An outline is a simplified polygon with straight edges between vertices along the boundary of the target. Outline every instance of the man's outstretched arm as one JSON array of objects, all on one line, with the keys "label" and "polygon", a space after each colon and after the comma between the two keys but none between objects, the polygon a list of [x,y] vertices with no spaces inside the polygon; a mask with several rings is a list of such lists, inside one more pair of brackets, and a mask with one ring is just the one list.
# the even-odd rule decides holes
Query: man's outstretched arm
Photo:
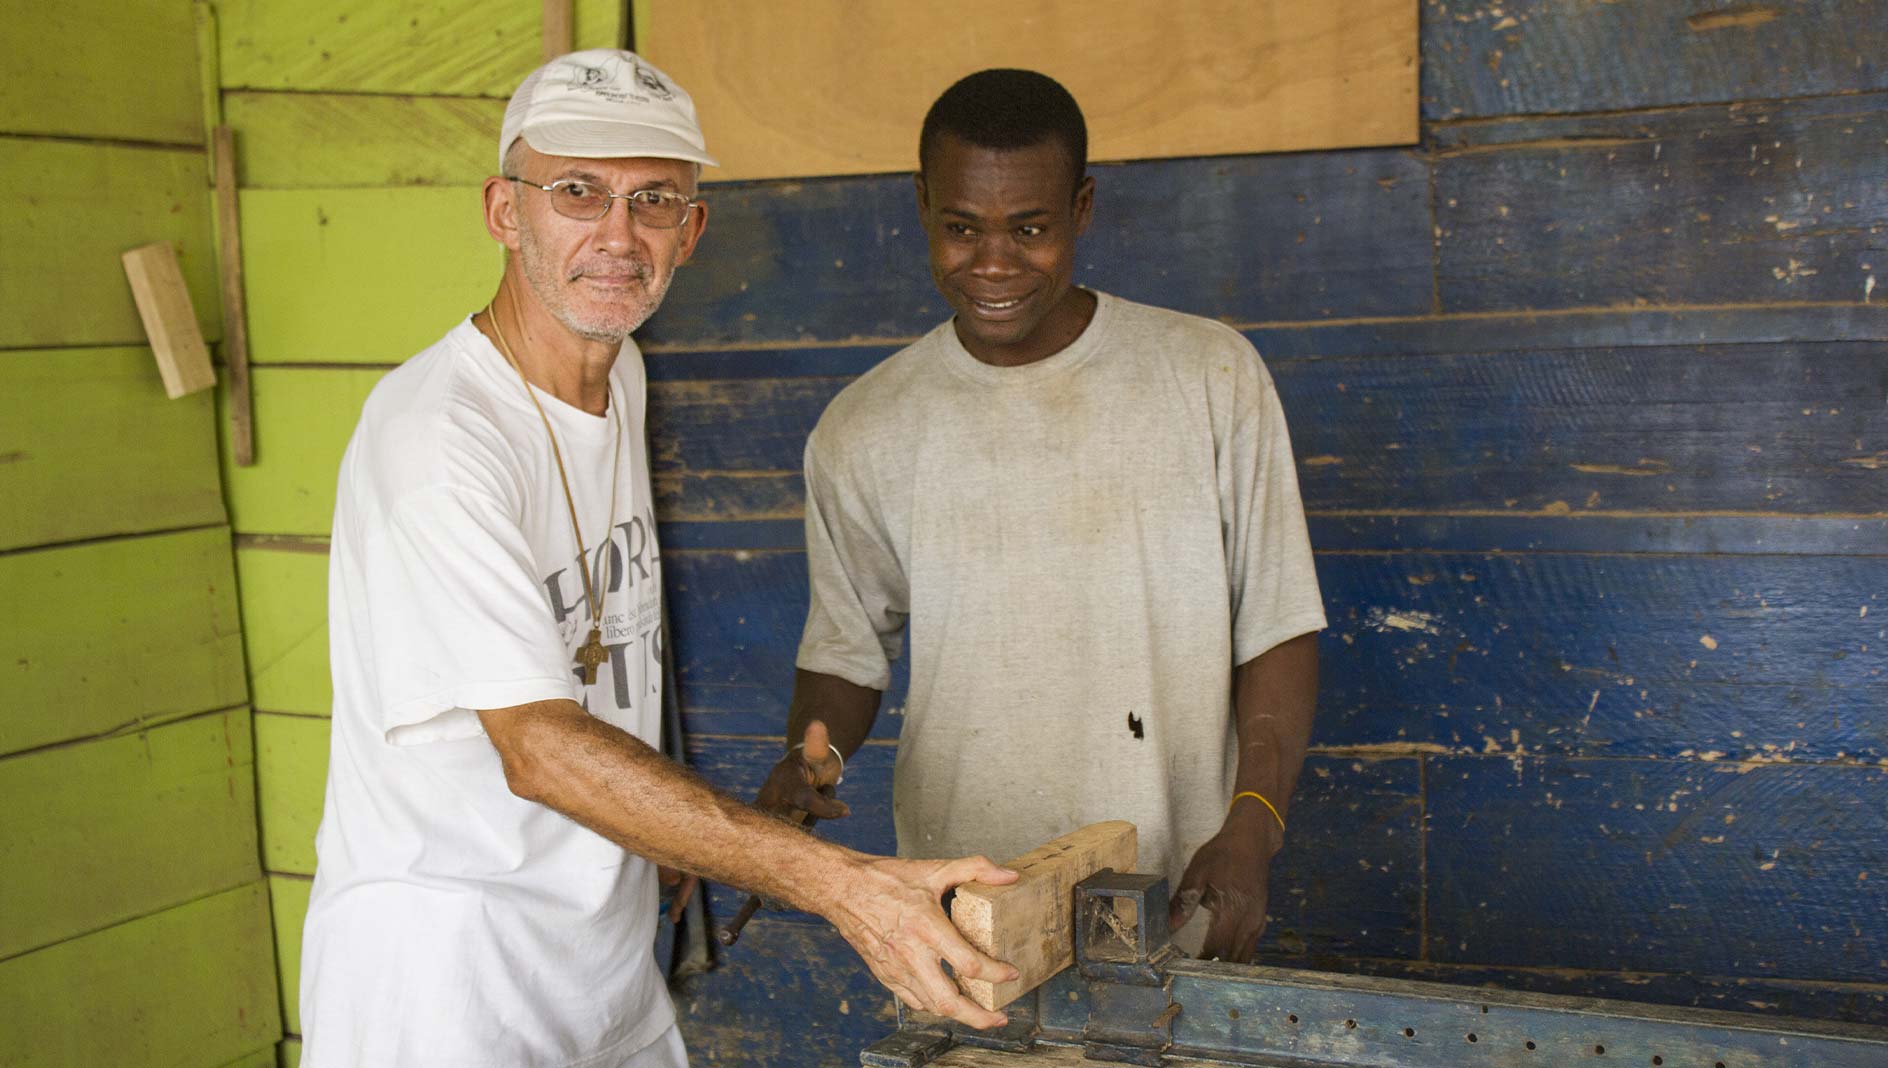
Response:
[{"label": "man's outstretched arm", "polygon": [[[1175,929],[1184,924],[1197,906],[1204,904],[1212,914],[1201,955],[1240,963],[1250,960],[1266,922],[1270,862],[1283,844],[1284,826],[1312,731],[1318,682],[1317,633],[1308,633],[1283,642],[1240,666],[1234,672],[1234,707],[1238,757],[1234,794],[1220,832],[1197,850],[1172,898],[1170,919]],[[1256,792],[1277,811],[1250,797],[1239,796]]]},{"label": "man's outstretched arm", "polygon": [[[961,976],[1004,981],[1016,970],[977,951],[962,938],[938,906],[943,893],[962,882],[1009,883],[1017,876],[980,857],[949,861],[905,861],[862,854],[819,839],[724,796],[639,739],[592,716],[571,700],[555,700],[478,713],[499,755],[512,793],[547,806],[648,860],[757,892],[828,919],[859,953],[879,980],[909,1006],[946,1015],[978,1028],[1000,1025],[1006,1017],[984,1010],[963,996],[938,964],[941,957]],[[825,745],[823,726],[809,727],[807,742]]]}]

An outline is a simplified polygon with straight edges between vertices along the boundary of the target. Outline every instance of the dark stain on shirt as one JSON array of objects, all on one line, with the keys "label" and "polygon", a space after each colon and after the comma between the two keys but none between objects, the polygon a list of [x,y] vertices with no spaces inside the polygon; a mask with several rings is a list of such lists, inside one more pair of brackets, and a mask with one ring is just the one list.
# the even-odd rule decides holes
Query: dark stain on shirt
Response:
[{"label": "dark stain on shirt", "polygon": [[1137,717],[1130,711],[1127,715],[1128,727],[1135,739],[1140,740],[1144,738],[1143,721]]}]

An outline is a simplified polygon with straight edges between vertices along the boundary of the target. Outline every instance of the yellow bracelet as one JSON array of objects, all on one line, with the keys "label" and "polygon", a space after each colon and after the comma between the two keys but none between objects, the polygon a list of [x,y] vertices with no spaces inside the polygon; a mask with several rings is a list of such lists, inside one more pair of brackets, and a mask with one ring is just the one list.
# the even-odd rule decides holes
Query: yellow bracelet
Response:
[{"label": "yellow bracelet", "polygon": [[1282,833],[1285,829],[1285,822],[1275,806],[1262,795],[1254,791],[1243,791],[1236,794],[1228,808],[1229,814],[1240,798],[1251,797],[1261,802],[1271,813],[1278,822]]}]

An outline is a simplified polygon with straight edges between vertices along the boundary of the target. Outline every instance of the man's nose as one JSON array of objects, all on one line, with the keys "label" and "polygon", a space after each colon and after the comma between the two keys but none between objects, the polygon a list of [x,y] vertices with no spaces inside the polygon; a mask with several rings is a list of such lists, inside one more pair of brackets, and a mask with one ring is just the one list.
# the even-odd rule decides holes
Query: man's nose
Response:
[{"label": "man's nose", "polygon": [[990,235],[977,240],[970,266],[971,272],[978,277],[1002,277],[1016,274],[1019,268],[1017,252],[1012,241],[1005,235]]},{"label": "man's nose", "polygon": [[606,213],[595,223],[598,245],[613,252],[622,252],[636,244],[639,239],[638,231],[641,224],[635,218],[628,200],[623,198],[611,198]]}]

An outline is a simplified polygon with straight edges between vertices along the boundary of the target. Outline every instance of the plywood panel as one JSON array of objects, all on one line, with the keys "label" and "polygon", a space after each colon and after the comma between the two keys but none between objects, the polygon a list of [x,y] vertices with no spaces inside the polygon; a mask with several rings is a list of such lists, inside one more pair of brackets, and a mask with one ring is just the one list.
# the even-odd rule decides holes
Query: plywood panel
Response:
[{"label": "plywood panel", "polygon": [[216,340],[220,319],[217,282],[209,228],[210,207],[206,158],[200,149],[146,148],[0,137],[0,216],[8,220],[6,238],[0,248],[0,348],[88,345],[143,344],[145,335],[118,257],[126,249],[160,240],[180,244],[183,270],[206,338]]},{"label": "plywood panel", "polygon": [[0,1062],[14,1068],[67,1068],[74,1065],[219,1065],[246,1055],[280,1037],[273,964],[268,951],[269,923],[266,887],[260,881],[0,963]]},{"label": "plywood panel", "polygon": [[694,96],[711,151],[724,165],[708,172],[715,181],[915,170],[918,133],[928,105],[958,77],[988,67],[1036,68],[1064,82],[1085,110],[1094,160],[1249,153],[1413,143],[1417,137],[1417,8],[1411,0],[1359,0],[1319,5],[1281,1],[1203,0],[1157,5],[1092,5],[1063,0],[970,0],[950,5],[861,4],[838,0],[759,8],[736,0],[637,0],[639,47]]},{"label": "plywood panel", "polygon": [[1805,96],[1888,89],[1888,22],[1877,5],[1843,0],[1792,0],[1788,3],[1721,5],[1657,3],[1568,4],[1557,0],[1514,0],[1487,6],[1425,0],[1423,43],[1426,118],[1629,110],[1679,104]]},{"label": "plywood panel", "polygon": [[42,947],[257,879],[255,810],[248,710],[238,708],[125,736],[48,749],[0,760],[0,795],[8,798],[8,818],[0,824],[0,898],[6,905],[7,923],[0,931],[0,958]]},{"label": "plywood panel", "polygon": [[260,367],[253,372],[251,383],[255,417],[257,465],[246,468],[234,467],[225,442],[225,470],[232,525],[242,534],[293,534],[325,537],[330,533],[340,463],[366,398],[385,371],[380,369]]},{"label": "plywood panel", "polygon": [[1888,862],[1888,768],[1818,765],[1731,766],[1685,762],[1538,760],[1464,756],[1435,759],[1428,776],[1431,953],[1435,960],[1462,963],[1660,971],[1681,960],[1687,969],[1706,974],[1878,982],[1888,953],[1888,907],[1878,874]]},{"label": "plywood panel", "polygon": [[7,353],[0,367],[0,497],[9,503],[0,513],[0,550],[141,531],[223,522],[222,491],[217,477],[212,399],[207,395],[167,400],[149,349],[143,348],[41,350]]},{"label": "plywood panel", "polygon": [[239,131],[239,173],[243,188],[324,188],[423,185],[475,186],[494,171],[505,101],[485,98],[265,92],[232,92],[224,95],[225,120]]},{"label": "plywood panel", "polygon": [[0,663],[0,691],[7,695],[0,721],[0,754],[243,703],[246,698],[228,529],[215,528],[0,555],[0,603],[11,607],[0,618],[0,645],[8,654]]},{"label": "plywood panel", "polygon": [[314,836],[321,817],[329,754],[329,721],[323,718],[257,713],[255,717],[257,806],[260,821],[263,865],[272,872],[313,875],[315,866]]},{"label": "plywood panel", "polygon": [[302,937],[313,882],[308,878],[270,873],[268,881],[275,950],[281,996],[284,1027],[290,1033],[299,1034],[301,1029],[299,1013],[299,985]]},{"label": "plywood panel", "polygon": [[1797,101],[1679,109],[1660,113],[1533,119],[1467,124],[1438,131],[1435,181],[1438,234],[1437,286],[1442,309],[1450,311],[1541,309],[1602,305],[1759,302],[1872,301],[1885,281],[1881,232],[1888,215],[1888,191],[1879,162],[1888,131],[1888,92]]},{"label": "plywood panel", "polygon": [[196,34],[192,5],[181,0],[74,0],[60,3],[8,5],[7,31],[0,39],[0,68],[6,71],[7,91],[0,99],[0,132],[178,143],[202,143],[203,135]]},{"label": "plywood panel", "polygon": [[327,716],[332,707],[332,688],[328,648],[327,556],[322,545],[287,547],[264,544],[239,545],[236,555],[245,648],[253,706],[262,711]]},{"label": "plywood panel", "polygon": [[[281,0],[219,0],[221,82],[226,89],[266,89],[507,97],[521,79],[541,62],[541,5],[513,0],[397,0],[345,0],[317,5],[286,3]],[[626,8],[619,0],[575,0],[576,43],[579,48],[620,47],[624,37]]]},{"label": "plywood panel", "polygon": [[[496,289],[504,251],[482,227],[480,193],[476,185],[439,188],[321,190],[257,190],[245,192],[241,200],[252,363],[312,362],[327,363],[360,362],[397,363],[431,345],[459,320],[482,308]],[[257,434],[268,433],[258,396]]]}]

